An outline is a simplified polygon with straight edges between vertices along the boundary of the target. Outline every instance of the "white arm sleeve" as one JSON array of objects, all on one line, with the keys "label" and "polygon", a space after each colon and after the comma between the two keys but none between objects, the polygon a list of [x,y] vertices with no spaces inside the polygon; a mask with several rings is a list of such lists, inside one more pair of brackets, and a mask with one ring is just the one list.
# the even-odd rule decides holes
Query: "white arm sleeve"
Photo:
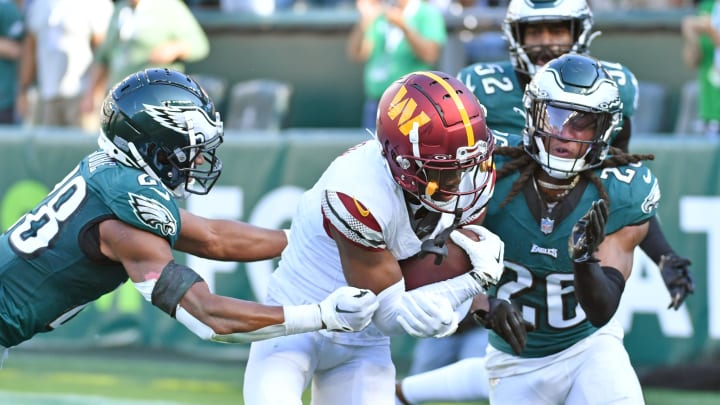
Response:
[{"label": "white arm sleeve", "polygon": [[322,326],[319,306],[315,304],[310,305],[284,306],[285,323],[281,324],[270,325],[253,331],[228,334],[217,334],[208,326],[200,321],[191,314],[178,305],[176,312],[176,319],[203,340],[209,340],[224,343],[249,343],[255,341],[268,339],[276,337],[319,330]]},{"label": "white arm sleeve", "polygon": [[[176,320],[182,324],[201,339],[225,343],[246,343],[281,336],[319,330],[322,326],[320,307],[316,304],[309,305],[283,306],[285,322],[281,324],[271,325],[253,331],[220,335],[215,333],[213,329],[199,320],[178,304],[175,315]],[[152,293],[156,280],[148,280],[134,285],[145,299],[150,302]]]},{"label": "white arm sleeve", "polygon": [[457,308],[463,303],[471,299],[476,295],[487,292],[482,285],[480,280],[476,279],[473,271],[463,274],[447,280],[437,282],[420,287],[415,290],[436,294],[443,296],[449,299],[453,308]]}]

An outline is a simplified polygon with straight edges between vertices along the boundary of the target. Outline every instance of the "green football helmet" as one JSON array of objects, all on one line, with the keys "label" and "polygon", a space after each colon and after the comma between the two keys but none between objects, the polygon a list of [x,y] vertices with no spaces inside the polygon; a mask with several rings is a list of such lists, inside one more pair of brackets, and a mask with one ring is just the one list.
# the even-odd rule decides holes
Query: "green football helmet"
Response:
[{"label": "green football helmet", "polygon": [[163,184],[178,198],[184,198],[191,194],[207,194],[220,176],[222,164],[215,151],[222,142],[224,133],[222,121],[211,100],[199,84],[188,75],[168,69],[147,69],[130,75],[112,88],[103,103],[101,114],[101,132],[97,142],[104,151],[122,164],[142,170]]},{"label": "green football helmet", "polygon": [[549,62],[537,72],[525,90],[523,101],[526,112],[526,126],[523,132],[523,146],[526,151],[550,176],[560,179],[568,179],[583,171],[598,167],[606,157],[609,149],[611,136],[621,128],[622,104],[617,85],[610,75],[603,69],[599,61],[587,55],[566,54]]},{"label": "green football helmet", "polygon": [[[502,24],[502,30],[509,43],[509,51],[515,70],[527,74],[531,79],[541,66],[537,63],[539,59],[549,60],[568,52],[587,53],[592,39],[600,33],[591,33],[593,22],[593,15],[586,0],[510,0],[505,18]],[[537,46],[529,47],[524,44],[523,36],[525,28],[531,24],[550,24],[559,23],[567,24],[574,42],[566,44],[553,44],[553,46]]]}]

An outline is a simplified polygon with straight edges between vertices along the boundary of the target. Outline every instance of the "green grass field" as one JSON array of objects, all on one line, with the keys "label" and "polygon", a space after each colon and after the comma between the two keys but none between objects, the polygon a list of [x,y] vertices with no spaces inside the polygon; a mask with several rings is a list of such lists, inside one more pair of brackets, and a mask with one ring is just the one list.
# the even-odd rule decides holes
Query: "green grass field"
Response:
[{"label": "green grass field", "polygon": [[[229,361],[202,361],[195,358],[189,359],[181,354],[150,351],[103,351],[50,353],[17,349],[11,351],[0,373],[0,404],[41,405],[94,405],[98,404],[117,405],[123,404],[134,405],[208,404],[219,405],[229,404],[238,405],[243,403],[242,394],[243,364]],[[647,405],[716,405],[720,403],[720,392],[706,392],[653,389],[645,389]]]}]

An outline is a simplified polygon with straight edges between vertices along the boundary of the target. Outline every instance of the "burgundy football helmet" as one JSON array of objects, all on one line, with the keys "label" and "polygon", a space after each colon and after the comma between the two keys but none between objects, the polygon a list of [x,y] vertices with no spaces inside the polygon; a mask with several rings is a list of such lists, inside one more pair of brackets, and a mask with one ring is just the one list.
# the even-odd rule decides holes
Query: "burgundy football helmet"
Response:
[{"label": "burgundy football helmet", "polygon": [[465,211],[475,206],[481,196],[490,198],[494,185],[494,168],[492,157],[494,137],[486,125],[484,108],[470,90],[453,76],[438,71],[423,71],[409,74],[390,85],[379,101],[377,121],[377,137],[392,175],[397,184],[430,210],[449,213]]}]

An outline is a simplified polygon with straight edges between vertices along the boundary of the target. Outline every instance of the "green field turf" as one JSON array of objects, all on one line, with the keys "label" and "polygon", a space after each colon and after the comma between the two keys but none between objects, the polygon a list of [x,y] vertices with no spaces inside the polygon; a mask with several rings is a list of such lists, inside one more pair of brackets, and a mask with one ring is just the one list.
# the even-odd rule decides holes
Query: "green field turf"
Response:
[{"label": "green field turf", "polygon": [[[242,405],[242,380],[244,364],[230,361],[203,361],[178,354],[152,351],[100,351],[51,353],[16,349],[11,351],[0,373],[0,404],[37,405],[174,405],[185,404]],[[681,404],[704,405],[720,405],[720,392],[708,392],[653,389],[647,388],[645,392],[648,405],[676,405]]]}]

